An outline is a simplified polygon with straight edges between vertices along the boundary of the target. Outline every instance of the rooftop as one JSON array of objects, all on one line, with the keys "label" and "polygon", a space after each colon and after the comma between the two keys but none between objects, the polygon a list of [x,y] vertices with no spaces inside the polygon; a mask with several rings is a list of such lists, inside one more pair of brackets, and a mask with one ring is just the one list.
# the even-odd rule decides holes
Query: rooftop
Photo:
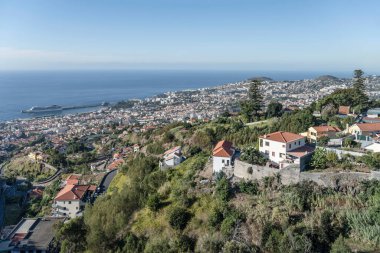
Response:
[{"label": "rooftop", "polygon": [[297,140],[302,139],[305,137],[298,134],[290,133],[292,132],[288,132],[278,131],[280,132],[276,132],[268,134],[259,137],[268,140],[285,143],[288,143]]},{"label": "rooftop", "polygon": [[75,200],[79,200],[82,199],[91,186],[89,185],[66,185],[57,195],[55,198],[56,201]]},{"label": "rooftop", "polygon": [[341,132],[341,129],[337,128],[339,127],[331,126],[313,126],[312,128],[316,130],[318,132]]},{"label": "rooftop", "polygon": [[356,124],[359,128],[360,130],[365,131],[380,131],[380,122],[375,122],[377,123],[362,123]]},{"label": "rooftop", "polygon": [[18,248],[25,249],[44,250],[48,249],[50,244],[54,237],[54,225],[59,222],[64,220],[64,218],[50,217],[44,218],[23,218],[20,222],[15,228],[9,235],[7,239],[11,243],[8,245]]},{"label": "rooftop", "polygon": [[232,144],[233,143],[223,140],[218,142],[213,150],[213,156],[220,157],[230,157],[233,155]]}]

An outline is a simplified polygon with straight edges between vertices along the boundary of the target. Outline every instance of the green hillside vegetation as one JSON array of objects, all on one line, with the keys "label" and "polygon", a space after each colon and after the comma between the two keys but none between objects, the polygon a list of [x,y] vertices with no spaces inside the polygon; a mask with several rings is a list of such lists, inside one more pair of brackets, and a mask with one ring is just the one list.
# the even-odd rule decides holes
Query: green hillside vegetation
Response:
[{"label": "green hillside vegetation", "polygon": [[[380,252],[380,181],[368,181],[332,188],[322,187],[308,181],[288,186],[281,185],[281,176],[266,177],[259,181],[248,181],[232,182],[224,174],[217,174],[213,181],[201,177],[211,165],[211,152],[214,145],[221,139],[230,141],[244,152],[242,158],[247,161],[263,164],[267,161],[255,150],[260,135],[281,130],[297,133],[306,131],[310,126],[322,123],[344,125],[348,119],[333,117],[327,113],[327,117],[315,118],[312,113],[319,107],[329,106],[329,112],[336,110],[339,105],[351,102],[362,109],[368,105],[368,98],[364,96],[362,73],[357,72],[353,88],[338,91],[305,109],[283,113],[281,106],[274,104],[269,114],[278,118],[258,124],[244,124],[242,120],[248,121],[264,119],[261,97],[258,93],[259,81],[253,82],[248,100],[242,102],[244,109],[241,116],[229,118],[227,114],[209,123],[198,122],[193,125],[185,123],[175,123],[142,133],[130,132],[121,139],[113,138],[114,147],[121,147],[127,143],[138,143],[144,146],[141,153],[130,156],[112,183],[108,193],[98,198],[93,205],[88,205],[82,217],[70,221],[57,227],[57,242],[62,242],[61,252],[144,252],[148,253],[187,252],[274,252]],[[340,159],[321,149],[313,158],[311,165],[316,169],[323,170],[334,165],[352,169],[358,162],[366,164],[370,169],[378,169],[379,155],[366,155],[357,160],[347,157]],[[178,145],[182,146],[186,160],[177,167],[161,171],[158,167],[159,155],[167,149]],[[352,97],[354,89],[357,97]],[[250,100],[260,98],[255,102]]]},{"label": "green hillside vegetation", "polygon": [[55,171],[50,169],[46,167],[42,164],[31,160],[25,157],[19,157],[21,158],[16,158],[12,160],[3,167],[3,171],[4,175],[8,178],[14,178],[18,176],[24,177],[28,179],[30,181],[39,181],[47,178],[55,173]]}]

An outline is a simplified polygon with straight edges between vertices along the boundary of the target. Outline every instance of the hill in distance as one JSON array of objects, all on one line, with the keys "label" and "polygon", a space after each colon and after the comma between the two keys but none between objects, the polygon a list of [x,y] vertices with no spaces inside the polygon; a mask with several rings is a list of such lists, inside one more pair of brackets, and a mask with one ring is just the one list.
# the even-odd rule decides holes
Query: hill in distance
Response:
[{"label": "hill in distance", "polygon": [[247,79],[250,81],[258,80],[259,81],[272,81],[274,80],[268,77],[260,76],[259,77],[255,77]]},{"label": "hill in distance", "polygon": [[322,81],[339,81],[340,79],[334,76],[330,75],[324,75],[320,76],[316,78],[315,79],[315,80]]}]

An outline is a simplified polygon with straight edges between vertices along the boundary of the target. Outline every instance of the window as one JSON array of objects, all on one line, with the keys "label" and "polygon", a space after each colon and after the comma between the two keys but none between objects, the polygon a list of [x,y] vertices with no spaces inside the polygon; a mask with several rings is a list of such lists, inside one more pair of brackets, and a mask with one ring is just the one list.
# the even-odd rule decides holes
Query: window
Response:
[{"label": "window", "polygon": [[291,144],[289,144],[289,150],[291,148]]},{"label": "window", "polygon": [[229,166],[229,160],[227,160],[227,166]]},{"label": "window", "polygon": [[222,161],[223,165],[225,161],[223,158]]},{"label": "window", "polygon": [[69,204],[71,204],[71,201],[69,201]]},{"label": "window", "polygon": [[263,139],[260,139],[260,147],[263,147]]},{"label": "window", "polygon": [[299,140],[298,145],[301,145],[301,141],[300,142]]},{"label": "window", "polygon": [[267,140],[265,143],[265,146],[269,146],[269,142]]},{"label": "window", "polygon": [[275,152],[272,152],[272,156],[275,157]]},{"label": "window", "polygon": [[269,151],[267,150],[265,150],[265,154],[268,155],[269,153]]}]

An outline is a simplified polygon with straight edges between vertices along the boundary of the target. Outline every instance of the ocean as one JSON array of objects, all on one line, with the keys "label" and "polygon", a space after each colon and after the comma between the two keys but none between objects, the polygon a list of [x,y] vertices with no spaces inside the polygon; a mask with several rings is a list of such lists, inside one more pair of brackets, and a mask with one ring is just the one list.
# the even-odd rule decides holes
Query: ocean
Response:
[{"label": "ocean", "polygon": [[[311,72],[282,72],[232,71],[151,71],[146,70],[142,71],[123,71],[18,71],[0,72],[0,121],[31,117],[33,115],[21,113],[21,110],[29,109],[33,106],[47,106],[51,105],[70,106],[77,106],[109,102],[115,102],[135,98],[143,98],[170,91],[210,87],[244,80],[257,76],[266,76],[276,80],[294,80],[314,78],[325,73]],[[61,112],[58,114],[77,113],[93,110],[95,108],[83,108]],[[351,73],[340,73],[338,77],[348,77]]]}]

